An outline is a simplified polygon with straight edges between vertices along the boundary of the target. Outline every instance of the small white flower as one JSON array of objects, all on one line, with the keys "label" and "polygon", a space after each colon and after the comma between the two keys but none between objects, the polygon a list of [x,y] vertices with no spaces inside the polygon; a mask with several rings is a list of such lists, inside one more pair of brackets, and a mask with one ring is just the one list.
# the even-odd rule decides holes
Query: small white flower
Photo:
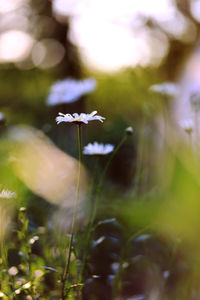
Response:
[{"label": "small white flower", "polygon": [[132,135],[133,133],[133,128],[130,126],[126,128],[125,131],[128,135]]},{"label": "small white flower", "polygon": [[22,286],[24,289],[29,289],[31,286],[31,282],[28,282]]},{"label": "small white flower", "polygon": [[8,273],[10,276],[14,276],[18,274],[18,269],[14,266],[12,266],[12,267],[8,269]]},{"label": "small white flower", "polygon": [[186,133],[190,134],[193,130],[194,128],[194,124],[192,120],[190,119],[186,120],[185,120],[180,123],[180,125]]},{"label": "small white flower", "polygon": [[5,190],[3,189],[0,194],[0,199],[3,198],[7,198],[11,199],[12,198],[16,198],[16,193],[14,192],[8,191],[10,190]]},{"label": "small white flower", "polygon": [[114,150],[114,146],[110,144],[106,144],[94,142],[93,144],[91,143],[90,143],[86,146],[84,147],[83,154],[88,155],[104,155],[108,154]]},{"label": "small white flower", "polygon": [[77,101],[82,95],[90,93],[96,88],[96,80],[92,78],[90,78],[82,80],[77,80],[70,78],[67,79],[58,81],[54,84],[51,87],[49,95],[47,99],[47,105],[53,106],[56,105],[66,103],[71,103]]},{"label": "small white flower", "polygon": [[26,208],[24,207],[20,207],[19,211],[21,212],[25,212],[26,210]]},{"label": "small white flower", "polygon": [[88,124],[88,121],[98,120],[102,123],[105,118],[101,116],[96,116],[97,111],[93,111],[93,112],[89,114],[81,113],[82,114],[75,113],[71,115],[72,114],[67,114],[59,113],[59,117],[58,115],[56,118],[57,125],[58,124],[62,122],[70,122],[83,123]]},{"label": "small white flower", "polygon": [[39,236],[35,236],[33,237],[29,240],[30,245],[31,243],[31,245],[34,244],[38,239],[39,241]]},{"label": "small white flower", "polygon": [[19,288],[15,290],[15,294],[17,294],[17,295],[21,293],[21,288]]},{"label": "small white flower", "polygon": [[165,82],[161,84],[156,84],[151,86],[150,89],[151,91],[159,93],[163,95],[174,96],[176,96],[178,93],[179,89],[177,84],[170,82]]}]

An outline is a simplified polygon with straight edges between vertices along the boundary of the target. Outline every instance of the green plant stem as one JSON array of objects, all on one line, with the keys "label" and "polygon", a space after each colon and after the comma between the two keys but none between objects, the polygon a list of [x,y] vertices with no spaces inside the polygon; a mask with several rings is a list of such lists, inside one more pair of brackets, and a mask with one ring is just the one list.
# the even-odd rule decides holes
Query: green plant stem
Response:
[{"label": "green plant stem", "polygon": [[142,127],[140,133],[139,139],[138,152],[138,156],[136,170],[135,181],[134,185],[135,193],[137,196],[139,186],[141,182],[141,175],[142,167],[144,147],[144,133],[146,122],[146,118],[145,115],[142,123]]},{"label": "green plant stem", "polygon": [[[99,160],[99,154],[96,158],[95,156],[94,171],[93,169],[92,181],[90,185],[89,192],[88,191],[90,201],[91,202],[92,201],[92,197],[94,194],[95,193],[94,188],[96,180],[96,179],[98,176]],[[93,208],[93,204],[92,206],[90,202],[90,204],[89,216],[89,220],[91,219],[90,217],[92,214]]]},{"label": "green plant stem", "polygon": [[7,256],[5,248],[4,239],[4,237],[1,237],[1,251],[2,265],[3,263],[4,267],[7,267]]},{"label": "green plant stem", "polygon": [[192,147],[192,134],[190,131],[188,134],[187,132],[188,138],[188,146],[191,147]]},{"label": "green plant stem", "polygon": [[4,232],[5,230],[3,222],[5,215],[4,209],[1,206],[0,209],[0,236],[1,242],[0,240],[1,246],[0,244],[1,250],[1,255],[2,263],[5,268],[7,268],[7,254],[5,246],[4,236],[5,232]]},{"label": "green plant stem", "polygon": [[100,178],[99,183],[97,187],[97,191],[96,195],[93,209],[90,222],[89,224],[88,233],[86,239],[86,245],[85,254],[83,260],[83,262],[80,274],[81,280],[82,278],[86,263],[87,260],[88,250],[90,243],[91,234],[93,229],[93,226],[96,215],[97,210],[99,202],[100,194],[105,176],[109,166],[113,158],[117,152],[126,140],[127,139],[127,135],[125,135],[112,153],[102,173],[102,175]]},{"label": "green plant stem", "polygon": [[67,259],[63,274],[62,280],[61,299],[64,300],[66,296],[65,293],[65,285],[69,271],[70,266],[70,262],[72,250],[72,245],[75,227],[76,220],[78,209],[79,194],[80,186],[81,165],[82,164],[81,139],[81,125],[78,124],[77,126],[78,140],[78,146],[79,158],[78,177],[76,191],[75,201],[74,205],[74,209],[71,227],[71,233],[69,244],[69,250]]},{"label": "green plant stem", "polygon": [[[86,239],[86,246],[85,253],[81,270],[80,275],[81,280],[82,278],[86,263],[87,260],[88,250],[90,242],[91,235],[93,228],[93,224],[95,219],[99,201],[101,189],[103,184],[103,181],[104,179],[109,166],[113,158],[117,152],[126,140],[127,139],[127,135],[122,138],[122,139],[110,156],[110,157],[104,169],[98,185],[97,188],[97,193],[95,199],[93,210],[92,212],[88,230],[88,233]],[[99,156],[95,165],[98,166]],[[96,178],[96,166],[94,171],[95,176]]]},{"label": "green plant stem", "polygon": [[91,219],[91,225],[93,225],[96,215],[99,202],[100,195],[102,188],[106,173],[111,162],[115,155],[127,139],[127,135],[125,135],[120,142],[116,147],[110,156],[106,165],[104,169],[100,178],[99,183],[97,187],[97,192],[96,197],[94,202],[94,206],[93,213]]}]

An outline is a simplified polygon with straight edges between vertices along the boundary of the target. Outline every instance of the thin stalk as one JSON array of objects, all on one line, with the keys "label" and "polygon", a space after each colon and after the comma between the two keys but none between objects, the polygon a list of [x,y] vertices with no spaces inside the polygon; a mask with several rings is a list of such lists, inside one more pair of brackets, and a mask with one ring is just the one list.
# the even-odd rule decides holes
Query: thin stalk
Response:
[{"label": "thin stalk", "polygon": [[7,266],[7,254],[4,241],[5,227],[4,229],[5,225],[4,226],[3,221],[5,217],[5,213],[3,208],[1,206],[0,209],[0,237],[1,241],[0,244],[1,242],[0,248],[1,246],[1,255],[2,263],[6,269]]},{"label": "thin stalk", "polygon": [[[95,161],[93,173],[92,180],[89,190],[89,197],[91,197],[90,200],[92,200],[92,196],[95,195],[94,186],[95,188],[95,183],[98,177],[99,160],[99,154],[96,158],[95,156]],[[89,216],[89,220],[92,218],[90,217],[92,214],[93,209],[93,205],[90,205]]]},{"label": "thin stalk", "polygon": [[[91,205],[89,210],[89,214],[88,223],[89,223],[86,237],[86,244],[83,259],[83,261],[80,272],[79,282],[81,282],[83,277],[83,274],[85,267],[87,259],[89,245],[90,243],[90,237],[92,229],[91,218],[91,217],[93,214],[93,205]],[[94,189],[95,181],[97,176],[99,163],[99,156],[97,156],[96,159],[95,165],[92,178],[93,178],[89,189],[89,197],[91,197],[90,201],[92,198],[92,196],[94,192],[93,189]]]},{"label": "thin stalk", "polygon": [[140,133],[139,139],[138,152],[138,157],[136,169],[135,181],[134,186],[136,195],[138,192],[138,190],[141,179],[142,164],[143,160],[144,144],[144,133],[146,121],[146,118],[144,117],[141,130]]},{"label": "thin stalk", "polygon": [[191,147],[192,147],[192,132],[189,132],[187,133],[188,137],[188,146]]},{"label": "thin stalk", "polygon": [[99,183],[97,187],[97,194],[95,199],[93,212],[91,220],[91,224],[93,224],[95,219],[98,206],[99,202],[100,195],[104,179],[109,166],[113,158],[118,151],[127,139],[127,135],[125,135],[120,142],[116,147],[110,156],[104,169],[100,178]]},{"label": "thin stalk", "polygon": [[163,122],[163,139],[164,147],[166,143],[168,138],[168,111],[166,105],[166,103],[168,99],[166,96],[165,102],[162,106]]},{"label": "thin stalk", "polygon": [[198,112],[196,108],[194,110],[194,137],[195,145],[194,143],[195,149],[197,152],[199,149],[199,139],[198,141],[199,137],[199,133],[198,122]]},{"label": "thin stalk", "polygon": [[99,183],[97,187],[97,191],[95,199],[92,213],[90,223],[89,222],[88,234],[86,240],[86,245],[85,254],[83,260],[83,262],[80,274],[82,275],[80,276],[82,279],[83,274],[87,259],[89,245],[90,243],[91,234],[93,229],[93,224],[95,219],[98,206],[99,202],[100,194],[105,176],[109,166],[113,158],[117,152],[126,140],[127,139],[127,135],[122,138],[122,139],[110,156],[110,157],[102,173],[102,175],[100,178]]},{"label": "thin stalk", "polygon": [[[7,270],[8,270],[7,250],[5,243],[5,230],[3,222],[4,218],[6,218],[6,215],[4,210],[1,206],[0,211],[0,240],[1,238],[0,245],[0,249],[2,262],[1,267]],[[14,291],[14,279],[13,277],[9,275],[10,282],[9,284],[12,294]],[[2,281],[4,280],[4,276],[2,271]],[[0,282],[0,287],[2,290],[1,284]],[[15,299],[15,296],[13,296],[13,299]]]},{"label": "thin stalk", "polygon": [[195,130],[197,141],[198,141],[199,130],[198,125],[198,113],[196,109],[194,112],[194,122]]},{"label": "thin stalk", "polygon": [[78,209],[79,194],[80,186],[81,165],[82,164],[81,139],[81,125],[78,124],[77,126],[78,140],[78,146],[79,158],[78,177],[76,191],[75,201],[74,205],[74,209],[71,227],[71,233],[69,245],[69,249],[68,256],[64,270],[62,280],[61,299],[64,300],[66,295],[65,294],[65,285],[69,272],[71,255],[72,251],[72,245],[74,233],[75,226]]}]

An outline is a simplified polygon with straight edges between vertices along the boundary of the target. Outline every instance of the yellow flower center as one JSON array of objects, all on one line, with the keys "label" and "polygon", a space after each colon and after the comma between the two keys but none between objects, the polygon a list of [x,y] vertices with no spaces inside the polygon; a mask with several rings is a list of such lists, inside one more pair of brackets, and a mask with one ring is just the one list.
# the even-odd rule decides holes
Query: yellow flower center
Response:
[{"label": "yellow flower center", "polygon": [[73,122],[80,121],[83,119],[80,117],[79,118],[75,118],[74,117]]}]

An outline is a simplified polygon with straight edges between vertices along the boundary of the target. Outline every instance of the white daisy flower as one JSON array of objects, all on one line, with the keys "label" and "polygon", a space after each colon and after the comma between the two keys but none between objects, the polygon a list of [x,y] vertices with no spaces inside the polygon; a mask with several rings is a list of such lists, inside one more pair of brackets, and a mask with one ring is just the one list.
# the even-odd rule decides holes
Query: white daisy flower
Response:
[{"label": "white daisy flower", "polygon": [[71,103],[77,101],[82,96],[85,94],[91,93],[96,87],[96,80],[92,78],[90,78],[82,80],[77,80],[70,78],[67,79],[58,81],[54,84],[52,86],[50,89],[49,95],[47,99],[47,105],[52,106],[65,103]]},{"label": "white daisy flower", "polygon": [[86,146],[84,147],[83,154],[88,155],[104,155],[108,154],[114,150],[114,145],[108,144],[106,144],[94,142],[93,144],[91,143],[90,143]]},{"label": "white daisy flower", "polygon": [[71,115],[72,114],[67,114],[59,113],[59,117],[58,115],[56,118],[57,125],[58,124],[62,122],[68,122],[83,123],[88,124],[88,121],[99,120],[100,122],[104,122],[102,121],[106,119],[105,118],[101,116],[96,115],[97,111],[93,111],[93,112],[89,114],[81,113],[82,114],[75,113]]},{"label": "white daisy flower", "polygon": [[185,120],[180,123],[180,125],[185,132],[189,134],[192,133],[193,129],[194,131],[194,121],[193,123],[192,119],[187,119],[189,120]]},{"label": "white daisy flower", "polygon": [[130,126],[126,128],[125,131],[128,135],[132,135],[133,133],[133,128]]},{"label": "white daisy flower", "polygon": [[176,96],[178,93],[179,89],[177,84],[170,82],[165,82],[161,84],[156,84],[151,86],[150,89],[151,91],[159,93],[163,95],[174,96]]},{"label": "white daisy flower", "polygon": [[10,190],[5,190],[3,189],[0,194],[0,199],[3,198],[11,199],[12,198],[16,198],[16,193],[14,192],[8,191]]}]

